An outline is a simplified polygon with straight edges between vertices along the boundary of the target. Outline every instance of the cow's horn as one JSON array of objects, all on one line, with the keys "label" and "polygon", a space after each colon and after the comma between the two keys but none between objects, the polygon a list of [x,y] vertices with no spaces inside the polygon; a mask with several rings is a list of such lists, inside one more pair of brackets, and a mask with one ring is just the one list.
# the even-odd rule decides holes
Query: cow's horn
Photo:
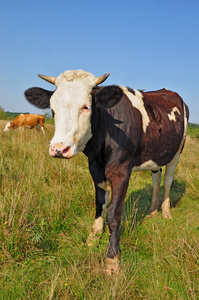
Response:
[{"label": "cow's horn", "polygon": [[105,81],[110,74],[110,73],[111,72],[107,73],[102,76],[95,78],[95,81],[96,85],[97,85]]},{"label": "cow's horn", "polygon": [[39,74],[37,75],[44,80],[45,80],[50,83],[55,84],[56,79],[57,77],[48,76]]}]

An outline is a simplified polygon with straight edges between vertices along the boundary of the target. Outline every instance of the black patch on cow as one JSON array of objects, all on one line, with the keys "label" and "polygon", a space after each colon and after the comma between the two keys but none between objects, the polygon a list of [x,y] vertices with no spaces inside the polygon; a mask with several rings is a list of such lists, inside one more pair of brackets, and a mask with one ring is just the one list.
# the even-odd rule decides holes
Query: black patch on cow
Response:
[{"label": "black patch on cow", "polygon": [[123,91],[122,90],[119,86],[113,85],[112,86],[108,86],[98,90],[99,89],[94,89],[95,97],[95,103],[98,104],[99,104],[106,108],[110,108],[116,105],[121,99],[123,95]]},{"label": "black patch on cow", "polygon": [[[116,103],[113,107],[107,108],[101,105],[93,99],[92,114],[91,118],[92,138],[88,142],[85,149],[84,148],[84,152],[89,158],[90,165],[93,160],[97,160],[99,165],[104,169],[105,166],[113,164],[122,165],[126,160],[131,160],[137,147],[140,136],[141,130],[141,125],[137,129],[137,124],[141,124],[141,115],[139,111],[134,107],[126,95],[122,93],[122,96],[119,101],[117,99]],[[101,87],[99,88],[93,88],[93,98],[97,98],[95,94],[99,94],[106,89]]]},{"label": "black patch on cow", "polygon": [[162,172],[162,168],[161,168],[157,170],[152,170],[152,174],[153,172],[154,174],[158,172],[160,169],[160,172]]},{"label": "black patch on cow", "polygon": [[33,88],[29,88],[31,89],[26,90],[24,94],[29,103],[30,103],[39,108],[44,109],[49,108],[50,106],[50,99],[54,92],[55,91],[49,91],[41,88],[35,87]]},{"label": "black patch on cow", "polygon": [[127,90],[133,94],[134,96],[135,94],[135,90],[131,88],[127,87]]}]

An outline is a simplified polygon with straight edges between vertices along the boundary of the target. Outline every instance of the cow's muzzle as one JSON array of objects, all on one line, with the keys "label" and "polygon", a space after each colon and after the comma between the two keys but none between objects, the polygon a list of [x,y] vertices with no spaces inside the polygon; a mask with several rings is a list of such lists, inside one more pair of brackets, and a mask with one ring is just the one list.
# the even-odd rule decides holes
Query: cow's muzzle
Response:
[{"label": "cow's muzzle", "polygon": [[49,149],[50,154],[52,157],[63,158],[70,158],[74,155],[71,154],[71,148],[68,146],[63,145],[63,143],[57,143],[55,144],[50,146],[50,151]]}]

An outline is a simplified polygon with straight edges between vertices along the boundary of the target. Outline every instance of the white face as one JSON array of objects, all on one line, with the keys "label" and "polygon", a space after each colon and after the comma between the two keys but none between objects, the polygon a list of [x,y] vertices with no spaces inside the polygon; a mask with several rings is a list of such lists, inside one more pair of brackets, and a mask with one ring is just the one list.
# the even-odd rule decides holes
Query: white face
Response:
[{"label": "white face", "polygon": [[9,126],[10,128],[10,123],[7,123],[5,126],[4,131],[8,131],[10,129]]},{"label": "white face", "polygon": [[56,79],[55,85],[57,86],[57,89],[52,96],[50,100],[50,106],[54,113],[55,127],[55,131],[54,136],[50,143],[50,155],[55,156],[60,156],[70,158],[77,154],[80,151],[84,150],[86,144],[91,137],[91,124],[92,102],[91,92],[94,85],[95,87],[95,78],[92,74],[82,71],[66,71]]}]

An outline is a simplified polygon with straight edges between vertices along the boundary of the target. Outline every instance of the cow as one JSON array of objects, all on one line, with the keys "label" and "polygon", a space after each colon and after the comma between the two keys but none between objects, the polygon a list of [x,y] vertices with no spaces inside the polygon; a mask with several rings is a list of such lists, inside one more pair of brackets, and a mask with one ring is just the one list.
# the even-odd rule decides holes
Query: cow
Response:
[{"label": "cow", "polygon": [[45,135],[44,122],[45,124],[45,118],[43,115],[33,114],[20,114],[13,120],[15,121],[10,122],[5,125],[4,131],[8,131],[11,129],[20,128],[18,129],[23,129],[27,128],[31,129],[34,128],[41,129],[44,135]]},{"label": "cow", "polygon": [[188,123],[189,111],[187,106],[179,95],[172,91],[165,89],[154,91],[146,92],[117,85],[101,86],[98,85],[106,80],[110,73],[97,77],[88,72],[81,70],[70,71],[70,69],[57,77],[42,75],[37,75],[56,86],[55,92],[36,87],[25,90],[25,96],[28,101],[42,109],[50,107],[54,115],[55,125],[55,133],[50,143],[49,152],[52,157],[64,158],[68,159],[74,157],[80,150],[88,157],[89,167],[94,183],[96,195],[96,212],[94,222],[87,240],[88,246],[93,246],[95,239],[103,230],[104,213],[108,202],[109,195],[111,191],[111,198],[106,217],[110,233],[110,237],[105,266],[108,275],[119,271],[119,253],[118,232],[121,221],[122,208],[128,187],[131,172],[152,170],[153,192],[149,214],[157,214],[159,207],[159,194],[161,178],[161,168],[165,165],[164,188],[164,198],[161,206],[163,218],[171,218],[170,203],[170,190],[175,169],[184,146]]}]

